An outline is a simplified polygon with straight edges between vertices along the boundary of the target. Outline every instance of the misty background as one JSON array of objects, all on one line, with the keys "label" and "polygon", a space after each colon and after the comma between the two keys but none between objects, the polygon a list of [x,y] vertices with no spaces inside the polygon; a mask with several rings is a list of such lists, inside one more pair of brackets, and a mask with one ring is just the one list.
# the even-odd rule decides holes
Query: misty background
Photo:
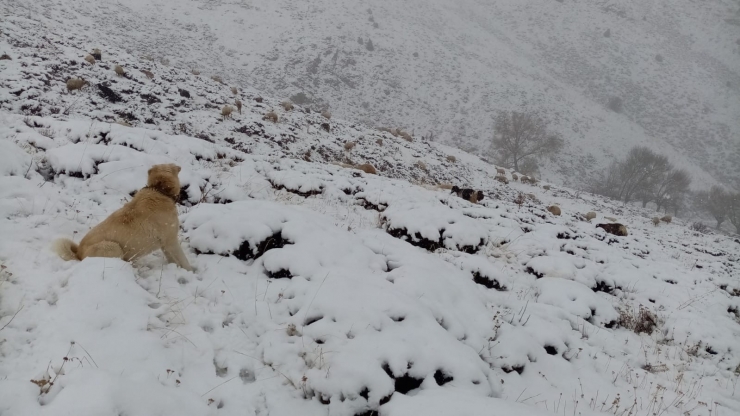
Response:
[{"label": "misty background", "polygon": [[[116,45],[147,58],[221,77],[229,84],[250,85],[275,97],[373,127],[400,128],[414,136],[451,144],[494,163],[510,165],[493,144],[497,116],[515,111],[533,116],[544,124],[547,133],[563,141],[556,151],[542,152],[527,159],[527,173],[581,190],[597,191],[609,184],[610,168],[625,161],[634,146],[643,146],[671,165],[659,170],[666,174],[679,170],[689,177],[688,191],[707,191],[713,185],[731,194],[740,190],[740,2],[736,0],[583,1],[567,0],[455,0],[400,1],[318,0],[307,2],[254,0],[235,1],[197,0],[184,2],[125,0],[92,2],[70,2],[66,9],[52,8],[54,1],[40,1],[28,6],[29,14],[38,12],[65,22],[70,20],[99,37],[101,46]],[[704,196],[688,193],[682,197],[687,202]]]}]

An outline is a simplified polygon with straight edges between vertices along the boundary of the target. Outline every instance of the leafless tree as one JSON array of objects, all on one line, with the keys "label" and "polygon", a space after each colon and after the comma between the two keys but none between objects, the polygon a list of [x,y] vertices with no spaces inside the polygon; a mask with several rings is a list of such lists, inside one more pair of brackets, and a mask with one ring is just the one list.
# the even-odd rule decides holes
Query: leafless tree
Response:
[{"label": "leafless tree", "polygon": [[711,187],[708,192],[704,191],[698,193],[697,198],[699,205],[715,219],[717,223],[715,228],[719,229],[722,223],[728,218],[730,203],[730,194],[722,188],[716,185]]},{"label": "leafless tree", "polygon": [[692,181],[689,173],[682,169],[673,169],[660,175],[641,191],[641,197],[643,204],[643,208],[649,202],[655,202],[658,211],[665,209],[674,208],[674,210],[680,206],[684,198],[688,192]]},{"label": "leafless tree", "polygon": [[619,166],[619,162],[613,162],[607,170],[600,174],[598,173],[594,174],[594,179],[590,185],[590,192],[609,197],[609,198],[618,199],[618,191],[620,187],[619,185],[620,181],[619,176],[620,171]]},{"label": "leafless tree", "polygon": [[727,197],[727,207],[728,215],[727,213],[728,220],[732,223],[736,230],[736,233],[740,234],[740,193],[730,193]]},{"label": "leafless tree", "polygon": [[673,168],[666,157],[658,154],[646,147],[641,146],[637,146],[632,148],[623,162],[617,165],[618,171],[616,175],[618,179],[619,185],[617,192],[617,198],[625,202],[629,202],[642,193],[648,192],[660,178],[668,173]]},{"label": "leafless tree", "polygon": [[520,171],[520,165],[522,161],[557,152],[562,148],[564,143],[562,139],[547,131],[546,122],[537,115],[530,113],[523,113],[515,112],[501,112],[496,116],[494,134],[491,151],[495,156],[497,163],[512,168],[516,171]]},{"label": "leafless tree", "polygon": [[636,146],[631,149],[624,160],[614,162],[604,173],[597,177],[596,181],[591,186],[592,192],[620,200],[626,203],[637,199],[641,201],[644,208],[650,202],[655,202],[658,210],[665,210],[672,209],[675,215],[683,205],[691,183],[691,178],[687,171],[680,169],[675,169],[666,157],[655,152],[646,147]]}]

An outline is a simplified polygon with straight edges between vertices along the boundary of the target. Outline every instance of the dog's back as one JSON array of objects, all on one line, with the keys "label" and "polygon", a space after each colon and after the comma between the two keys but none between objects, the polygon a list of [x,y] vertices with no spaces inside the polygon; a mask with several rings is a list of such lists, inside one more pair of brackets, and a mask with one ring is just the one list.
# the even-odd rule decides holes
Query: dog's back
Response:
[{"label": "dog's back", "polygon": [[143,188],[135,195],[133,199],[88,232],[79,244],[77,254],[80,259],[92,256],[98,257],[90,250],[112,250],[97,246],[103,242],[112,242],[117,244],[122,251],[122,258],[127,261],[144,256],[160,248],[162,244],[163,235],[170,235],[174,232],[176,237],[178,224],[177,211],[174,201],[168,197],[153,189]]}]

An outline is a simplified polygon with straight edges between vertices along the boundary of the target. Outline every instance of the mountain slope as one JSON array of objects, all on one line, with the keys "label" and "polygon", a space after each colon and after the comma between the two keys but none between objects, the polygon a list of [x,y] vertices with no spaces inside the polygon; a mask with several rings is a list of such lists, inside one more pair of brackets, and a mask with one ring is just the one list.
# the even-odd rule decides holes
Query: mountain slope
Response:
[{"label": "mountain slope", "polygon": [[[183,68],[196,67],[209,74],[218,73],[234,84],[251,85],[276,97],[291,98],[316,108],[328,106],[336,115],[378,126],[399,126],[468,149],[487,152],[494,110],[527,109],[543,112],[551,121],[552,128],[569,142],[564,153],[543,166],[544,177],[575,186],[583,186],[591,174],[624,154],[634,144],[648,144],[694,172],[699,187],[717,181],[737,187],[740,120],[740,49],[736,27],[723,20],[732,16],[734,4],[722,0],[704,1],[615,2],[501,1],[418,1],[389,3],[381,1],[313,1],[307,4],[279,1],[223,2],[219,1],[147,2],[129,0],[122,2],[77,1],[60,6],[53,2],[20,2],[6,6],[6,11],[39,13],[98,38],[96,45],[122,45],[134,54],[162,57]],[[621,114],[606,108],[613,97],[621,99]]]},{"label": "mountain slope", "polygon": [[[0,300],[0,411],[4,415],[333,415],[350,416],[453,415],[719,415],[740,413],[737,386],[740,364],[736,341],[740,333],[739,241],[720,235],[693,233],[681,219],[654,226],[645,211],[546,183],[524,184],[506,170],[507,185],[496,180],[497,168],[461,151],[417,138],[411,142],[334,117],[329,119],[300,107],[287,112],[276,100],[251,89],[236,91],[207,77],[137,58],[113,45],[106,46],[101,60],[92,66],[81,60],[92,39],[42,19],[15,15],[0,22],[0,46],[12,59],[0,61]],[[57,235],[78,239],[143,186],[149,165],[174,162],[182,166],[179,212],[183,247],[196,273],[166,265],[160,252],[130,263],[106,258],[64,263],[48,249]],[[440,181],[484,190],[481,203],[472,203],[436,186]],[[608,235],[598,224],[610,224],[609,216],[628,226],[628,236]],[[65,92],[65,80],[80,75],[92,83],[79,91]],[[224,121],[220,109],[237,96],[245,105]],[[349,162],[374,164],[377,176],[354,168]],[[271,108],[279,113],[278,123],[262,119]],[[590,223],[582,215],[590,210],[599,213]],[[547,210],[553,203],[563,210],[559,216]],[[114,64],[124,67],[124,77],[115,75]]]}]

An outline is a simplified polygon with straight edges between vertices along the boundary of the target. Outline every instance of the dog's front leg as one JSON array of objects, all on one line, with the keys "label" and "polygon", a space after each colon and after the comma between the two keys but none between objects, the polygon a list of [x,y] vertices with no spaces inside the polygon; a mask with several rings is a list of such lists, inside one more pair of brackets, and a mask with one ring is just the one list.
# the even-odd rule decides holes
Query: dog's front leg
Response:
[{"label": "dog's front leg", "polygon": [[175,239],[170,239],[163,244],[162,250],[166,258],[169,263],[176,263],[180,267],[184,269],[189,271],[193,271],[193,269],[190,265],[181,247],[177,237],[173,238]]}]

